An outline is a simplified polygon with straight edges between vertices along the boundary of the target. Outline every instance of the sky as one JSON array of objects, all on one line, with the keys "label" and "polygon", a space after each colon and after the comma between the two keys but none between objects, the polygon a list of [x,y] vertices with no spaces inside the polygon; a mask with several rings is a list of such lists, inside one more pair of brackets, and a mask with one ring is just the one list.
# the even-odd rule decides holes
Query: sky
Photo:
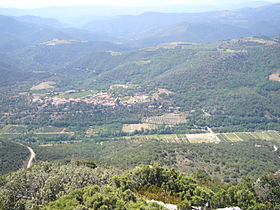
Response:
[{"label": "sky", "polygon": [[[61,6],[84,5],[98,5],[121,6],[138,6],[136,5],[146,6],[150,4],[184,4],[197,5],[201,5],[205,4],[205,5],[221,3],[229,3],[233,1],[231,0],[101,0],[103,1],[97,0],[0,0],[0,7],[4,7],[25,8],[37,8],[51,6]],[[255,0],[235,0],[235,2],[237,1],[248,2],[253,1],[257,1]],[[274,2],[280,2],[280,0],[265,0],[263,1]]]}]

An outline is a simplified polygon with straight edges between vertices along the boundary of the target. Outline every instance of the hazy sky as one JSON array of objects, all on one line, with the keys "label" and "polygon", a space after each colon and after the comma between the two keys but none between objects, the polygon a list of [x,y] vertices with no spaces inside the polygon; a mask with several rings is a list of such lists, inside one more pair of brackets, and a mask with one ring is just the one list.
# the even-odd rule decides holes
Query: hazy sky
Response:
[{"label": "hazy sky", "polygon": [[[212,4],[231,2],[234,2],[231,0],[101,0],[103,1],[97,0],[0,0],[0,7],[6,7],[27,8],[31,8],[51,6],[55,5],[59,6],[82,5],[101,5],[124,6],[143,5],[145,6],[151,4],[160,4],[165,3],[178,4],[183,3],[195,5],[199,5],[203,4],[207,5]],[[244,2],[257,1],[255,0],[237,0],[233,1],[236,2],[240,1]],[[264,1],[273,2],[279,2],[280,0],[266,0]]]}]

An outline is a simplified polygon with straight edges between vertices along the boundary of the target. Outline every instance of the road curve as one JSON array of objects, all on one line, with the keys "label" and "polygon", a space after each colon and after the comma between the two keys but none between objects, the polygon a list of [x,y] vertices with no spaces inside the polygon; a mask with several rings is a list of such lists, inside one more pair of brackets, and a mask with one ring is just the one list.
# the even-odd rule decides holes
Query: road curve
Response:
[{"label": "road curve", "polygon": [[30,168],[32,166],[33,160],[34,160],[36,155],[32,148],[28,146],[26,146],[30,152],[30,156],[27,166],[27,168]]},{"label": "road curve", "polygon": [[32,148],[21,143],[17,142],[16,143],[18,144],[25,147],[29,150],[30,154],[30,155],[26,168],[30,168],[32,166],[33,160],[34,160],[36,155]]}]

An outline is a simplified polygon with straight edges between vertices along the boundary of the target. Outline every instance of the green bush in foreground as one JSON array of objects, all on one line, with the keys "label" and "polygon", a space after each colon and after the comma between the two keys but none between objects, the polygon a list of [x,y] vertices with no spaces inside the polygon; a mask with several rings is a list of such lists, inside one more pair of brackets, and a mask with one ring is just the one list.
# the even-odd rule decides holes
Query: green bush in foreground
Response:
[{"label": "green bush in foreground", "polygon": [[45,210],[78,209],[122,209],[133,209],[152,210],[165,209],[159,205],[155,203],[147,203],[142,199],[137,198],[130,190],[121,191],[120,189],[109,186],[106,186],[102,188],[96,185],[80,189],[74,191],[69,194],[62,197],[58,200],[50,203],[47,207],[43,208]]},{"label": "green bush in foreground", "polygon": [[31,167],[33,168],[23,170],[0,177],[0,209],[38,209],[42,208],[46,210],[55,209],[121,209],[163,209],[164,207],[154,203],[144,202],[150,200],[156,200],[177,205],[181,210],[190,209],[191,206],[207,207],[211,209],[233,206],[238,206],[242,209],[258,210],[267,209],[279,209],[280,185],[280,178],[276,176],[265,176],[258,179],[257,181],[249,179],[244,180],[235,185],[227,184],[223,184],[213,181],[205,174],[198,174],[195,179],[187,176],[179,172],[172,168],[164,168],[157,165],[139,167],[132,171],[121,174],[116,170],[98,167],[92,162],[75,160],[64,163],[44,163]]}]

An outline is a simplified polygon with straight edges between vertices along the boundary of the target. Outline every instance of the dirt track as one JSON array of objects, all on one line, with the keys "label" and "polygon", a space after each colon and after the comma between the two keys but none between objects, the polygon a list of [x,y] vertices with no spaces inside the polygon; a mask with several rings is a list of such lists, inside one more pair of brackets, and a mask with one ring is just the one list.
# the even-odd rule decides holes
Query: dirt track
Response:
[{"label": "dirt track", "polygon": [[36,155],[32,148],[28,146],[26,146],[30,152],[30,156],[27,166],[27,168],[30,168],[32,165],[33,160],[34,160]]},{"label": "dirt track", "polygon": [[16,143],[18,144],[25,147],[29,150],[30,154],[30,155],[26,168],[30,168],[32,166],[33,160],[34,160],[36,155],[32,148],[21,143],[17,142]]}]

